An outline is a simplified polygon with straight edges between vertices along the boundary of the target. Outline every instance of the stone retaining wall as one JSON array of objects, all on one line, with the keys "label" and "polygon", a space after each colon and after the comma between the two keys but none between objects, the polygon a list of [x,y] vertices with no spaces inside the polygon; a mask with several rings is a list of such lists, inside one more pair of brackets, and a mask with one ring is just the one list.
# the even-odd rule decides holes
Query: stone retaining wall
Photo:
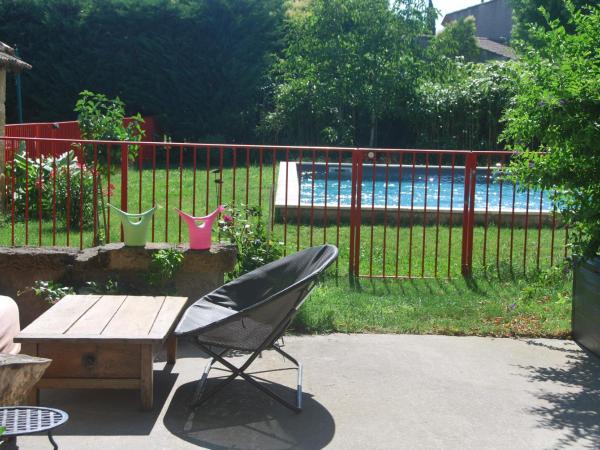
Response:
[{"label": "stone retaining wall", "polygon": [[215,245],[209,250],[190,250],[188,246],[178,246],[184,255],[184,262],[174,278],[164,289],[153,287],[148,282],[148,272],[153,254],[159,250],[173,247],[168,244],[150,243],[143,247],[125,247],[122,242],[83,250],[72,248],[46,247],[0,247],[0,295],[6,295],[15,299],[19,306],[21,327],[25,327],[48,308],[48,304],[30,291],[17,295],[38,280],[53,280],[67,286],[82,287],[88,280],[103,285],[110,279],[118,282],[120,293],[136,295],[163,295],[166,288],[177,295],[188,296],[193,301],[224,283],[224,273],[232,270],[236,261],[236,248],[230,245]]}]

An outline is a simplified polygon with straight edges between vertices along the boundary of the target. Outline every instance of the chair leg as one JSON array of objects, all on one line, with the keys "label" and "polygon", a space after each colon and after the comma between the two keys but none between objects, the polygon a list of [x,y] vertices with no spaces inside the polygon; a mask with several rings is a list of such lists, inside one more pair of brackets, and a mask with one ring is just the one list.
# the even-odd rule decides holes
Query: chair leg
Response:
[{"label": "chair leg", "polygon": [[195,406],[198,400],[202,397],[208,377],[208,373],[209,373],[215,360],[216,359],[212,358],[205,367],[201,378],[198,382],[194,393],[192,398],[192,402],[188,406]]},{"label": "chair leg", "polygon": [[297,369],[297,395],[296,404],[298,409],[302,409],[302,387],[303,367],[301,363],[300,363],[293,357],[283,350],[278,345],[274,345],[272,348],[279,353],[284,357],[296,365]]},{"label": "chair leg", "polygon": [[196,408],[207,402],[211,398],[220,391],[237,377],[237,375],[233,374],[221,382],[212,389],[203,395],[193,402],[190,406],[192,408]]},{"label": "chair leg", "polygon": [[[286,352],[276,346],[271,347],[287,359],[296,365],[298,373],[297,378],[296,401],[295,405],[286,400],[258,382],[250,375],[245,373],[245,371],[260,353],[260,351],[254,352],[248,360],[239,368],[235,366],[223,357],[226,352],[218,354],[213,352],[208,348],[199,344],[212,358],[206,366],[193,399],[192,407],[196,407],[204,403],[232,381],[239,376],[256,388],[277,401],[284,406],[297,413],[301,412],[302,408],[302,365],[294,358]],[[205,394],[199,397],[195,394],[201,394],[207,381],[209,372],[215,361],[219,362],[232,372],[230,376]]]}]

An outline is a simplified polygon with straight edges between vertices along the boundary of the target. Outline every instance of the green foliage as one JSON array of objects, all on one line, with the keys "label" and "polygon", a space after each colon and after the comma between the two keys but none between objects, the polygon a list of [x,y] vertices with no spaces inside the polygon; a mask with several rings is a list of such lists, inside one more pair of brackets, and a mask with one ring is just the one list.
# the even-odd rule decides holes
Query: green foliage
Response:
[{"label": "green foliage", "polygon": [[471,16],[466,18],[455,21],[446,26],[443,31],[434,37],[431,42],[429,47],[430,57],[433,61],[437,58],[450,58],[463,57],[466,62],[477,62],[479,58],[479,49],[476,44],[476,26],[474,18]]},{"label": "green foliage", "polygon": [[490,62],[481,64],[463,63],[454,61],[443,77],[439,77],[439,81],[432,81],[427,78],[421,81],[417,92],[410,104],[410,119],[415,134],[413,139],[417,147],[431,148],[492,149],[497,148],[498,136],[500,132],[499,120],[515,94],[519,73],[518,66],[513,62]]},{"label": "green foliage", "polygon": [[[28,206],[27,213],[30,219],[38,218],[41,214],[41,219],[52,219],[54,212],[59,223],[70,226],[79,226],[80,211],[84,212],[82,216],[85,224],[89,224],[93,216],[93,174],[86,166],[79,163],[73,150],[55,158],[51,157],[43,157],[35,159],[28,159],[24,147],[7,164],[6,171],[7,180],[10,184],[14,173],[14,194],[8,198],[10,211],[14,208],[16,219],[24,219],[26,211],[26,202]],[[9,192],[13,190],[13,186],[9,186]],[[68,225],[67,215],[70,219]]]},{"label": "green foliage", "polygon": [[256,207],[243,206],[239,208],[229,208],[229,214],[225,214],[218,223],[220,234],[226,238],[230,243],[235,244],[238,251],[236,269],[227,275],[232,279],[251,271],[265,264],[280,258],[282,254],[281,243],[275,242],[270,238],[267,225],[263,221],[261,209]]},{"label": "green foliage", "polygon": [[[22,74],[25,114],[27,122],[66,120],[74,118],[72,108],[79,93],[84,90],[106,93],[110,97],[119,96],[131,110],[147,116],[154,116],[165,132],[177,140],[205,140],[249,141],[253,139],[264,97],[265,74],[272,61],[272,54],[279,49],[284,10],[284,0],[207,0],[185,1],[157,0],[0,0],[0,35],[3,41],[18,45],[22,57],[34,67]],[[8,122],[16,122],[14,83],[8,82]]]},{"label": "green foliage", "polygon": [[556,193],[555,199],[571,229],[570,234],[574,253],[583,256],[597,255],[600,251],[600,153],[600,82],[600,56],[598,44],[600,40],[600,5],[585,13],[577,10],[569,1],[568,8],[572,15],[569,24],[574,31],[570,34],[559,21],[548,22],[549,32],[541,28],[530,29],[534,39],[543,45],[537,50],[525,45],[522,57],[522,72],[518,94],[506,115],[506,128],[503,136],[513,148],[522,153],[513,160],[512,170],[520,183]]},{"label": "green foliage", "polygon": [[184,259],[184,256],[182,252],[176,248],[171,248],[167,249],[162,249],[153,254],[150,265],[150,269],[148,275],[148,280],[151,285],[157,287],[164,287],[171,282],[172,282],[175,275],[183,263]]},{"label": "green foliage", "polygon": [[[570,287],[568,282],[572,280],[572,272],[571,267],[567,264],[561,264],[543,271],[533,278],[528,285],[522,288],[517,300],[514,304],[513,309],[524,303],[531,302],[546,303],[553,302],[559,304],[565,304],[570,301],[571,292],[570,289],[564,289],[566,285]],[[557,289],[557,287],[562,287],[562,289]]]},{"label": "green foliage", "polygon": [[[513,7],[514,23],[512,34],[514,39],[525,40],[536,46],[543,46],[543,40],[536,39],[536,33],[531,31],[532,27],[539,27],[548,32],[551,28],[549,22],[556,20],[565,27],[565,30],[570,33],[574,32],[575,28],[571,20],[571,14],[565,0],[511,0],[511,6]],[[587,7],[597,5],[597,0],[572,0],[572,4],[576,9],[581,10]]]},{"label": "green foliage", "polygon": [[[144,121],[139,113],[131,117],[127,124],[123,123],[126,116],[125,105],[118,97],[110,100],[106,95],[85,90],[80,93],[74,110],[77,114],[82,139],[117,141],[141,141],[144,135],[142,127]],[[117,145],[97,145],[95,151],[92,145],[84,145],[85,158],[88,162],[96,160],[99,168],[105,168],[108,161],[107,153],[110,147],[110,154],[111,168],[119,167],[121,156],[121,148]],[[134,161],[138,148],[131,145],[128,149],[128,158]]]},{"label": "green foliage", "polygon": [[82,291],[85,291],[85,293],[96,294],[118,294],[120,291],[118,282],[112,279],[108,279],[105,283],[99,283],[94,281],[90,281],[86,282],[84,287]]},{"label": "green foliage", "polygon": [[126,126],[123,121],[126,116],[124,102],[117,97],[113,99],[109,99],[106,95],[85,90],[80,93],[74,110],[77,114],[77,118],[83,139],[107,140],[116,141],[140,141],[144,132],[142,128],[144,121],[140,114],[136,114]]},{"label": "green foliage", "polygon": [[53,281],[43,281],[39,280],[34,282],[34,286],[30,288],[36,296],[41,297],[45,301],[50,304],[54,304],[67,295],[72,294],[76,294],[73,288],[69,286],[65,286],[60,283]]},{"label": "green foliage", "polygon": [[375,145],[379,120],[394,114],[397,108],[410,94],[416,78],[415,56],[418,50],[415,37],[426,30],[430,11],[423,1],[399,0],[391,3],[387,0],[311,0],[303,14],[293,15],[288,21],[287,44],[282,57],[274,67],[275,91],[273,101],[273,111],[265,117],[261,129],[264,134],[276,139],[296,143],[318,143],[351,145],[366,144]]}]

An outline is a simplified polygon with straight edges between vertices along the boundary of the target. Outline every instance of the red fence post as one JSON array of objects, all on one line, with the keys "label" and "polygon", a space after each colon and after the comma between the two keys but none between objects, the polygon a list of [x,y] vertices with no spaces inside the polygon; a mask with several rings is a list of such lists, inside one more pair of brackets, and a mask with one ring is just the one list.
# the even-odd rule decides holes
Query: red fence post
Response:
[{"label": "red fence post", "polygon": [[[127,144],[121,144],[121,204],[120,206],[121,210],[127,212],[128,210],[128,148]],[[121,239],[123,242],[124,234],[123,227],[121,225]]]},{"label": "red fence post", "polygon": [[352,188],[350,215],[350,236],[349,259],[349,276],[359,277],[360,251],[360,233],[361,219],[362,171],[363,153],[358,149],[354,149],[352,155],[352,166],[351,170],[352,178],[351,190]]},{"label": "red fence post", "polygon": [[461,261],[461,272],[463,276],[472,276],[472,254],[474,223],[474,202],[475,194],[476,156],[473,152],[466,156],[465,167],[463,217],[462,219],[463,227]]}]

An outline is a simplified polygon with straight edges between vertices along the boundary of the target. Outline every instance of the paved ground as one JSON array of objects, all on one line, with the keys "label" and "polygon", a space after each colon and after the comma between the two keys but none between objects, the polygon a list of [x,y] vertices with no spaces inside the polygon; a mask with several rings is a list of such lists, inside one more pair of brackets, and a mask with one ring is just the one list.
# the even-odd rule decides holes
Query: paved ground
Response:
[{"label": "paved ground", "polygon": [[[180,358],[171,369],[158,361],[155,366],[157,405],[154,412],[140,413],[137,393],[130,391],[44,391],[41,404],[59,407],[71,413],[71,420],[56,436],[61,449],[189,449],[203,447],[213,449],[318,449],[324,447],[338,449],[515,449],[600,448],[600,360],[586,353],[570,341],[530,340],[398,335],[338,335],[286,338],[286,349],[304,362],[305,410],[298,416],[275,403],[247,383],[237,382],[194,413],[185,407],[206,360],[190,345],[180,345]],[[19,437],[20,449],[48,449],[49,444],[45,437]],[[256,370],[289,366],[273,351],[260,360]],[[295,386],[295,372],[287,370],[272,373],[268,378]],[[284,389],[291,398],[294,390]]]}]

